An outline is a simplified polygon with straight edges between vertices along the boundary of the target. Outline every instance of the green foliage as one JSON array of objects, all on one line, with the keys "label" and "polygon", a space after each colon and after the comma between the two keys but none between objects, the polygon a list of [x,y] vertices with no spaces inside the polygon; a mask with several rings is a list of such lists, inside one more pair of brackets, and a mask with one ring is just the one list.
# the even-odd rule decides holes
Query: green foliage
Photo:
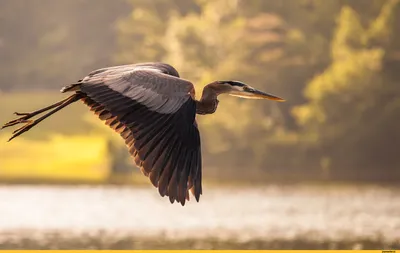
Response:
[{"label": "green foliage", "polygon": [[[351,8],[345,5],[341,10],[331,48],[332,64],[322,73],[314,77],[305,90],[305,96],[310,100],[307,104],[294,108],[294,113],[306,133],[317,136],[319,147],[326,147],[326,153],[333,158],[337,167],[352,166],[360,170],[383,164],[389,168],[394,165],[396,159],[393,153],[388,153],[386,149],[378,147],[391,137],[393,141],[400,141],[400,139],[396,136],[392,124],[387,124],[390,117],[392,123],[400,116],[398,108],[400,91],[397,83],[388,80],[383,69],[386,55],[389,50],[388,43],[392,38],[395,28],[392,21],[400,1],[386,1],[378,16],[371,19],[370,26],[363,28],[357,13]],[[378,159],[385,156],[384,161]]]},{"label": "green foliage", "polygon": [[[345,170],[352,167],[355,177],[374,172],[379,173],[383,166],[387,176],[398,164],[395,144],[400,142],[397,129],[400,124],[400,88],[398,84],[400,64],[400,13],[399,0],[297,0],[287,1],[265,0],[118,0],[114,1],[100,0],[93,4],[85,0],[44,0],[34,3],[28,0],[0,1],[0,90],[9,90],[46,88],[57,89],[80,78],[92,69],[113,64],[152,61],[164,61],[176,67],[183,78],[191,80],[195,85],[198,98],[207,83],[220,79],[237,79],[263,90],[284,97],[288,102],[251,101],[221,96],[221,103],[215,115],[197,118],[201,132],[205,165],[209,167],[219,167],[218,172],[226,178],[227,171],[241,175],[250,174],[251,168],[256,175],[263,169],[269,175],[316,177],[345,177],[353,173]],[[72,124],[67,130],[56,120],[43,123],[46,130],[61,128],[67,134],[82,131],[95,131],[108,139],[121,156],[114,160],[127,160],[122,154],[123,144],[118,135],[100,125],[93,116],[86,116],[76,126]],[[0,103],[17,110],[20,99],[12,100],[0,95]],[[37,104],[33,98],[28,107]],[[5,118],[3,109],[0,116]]]}]

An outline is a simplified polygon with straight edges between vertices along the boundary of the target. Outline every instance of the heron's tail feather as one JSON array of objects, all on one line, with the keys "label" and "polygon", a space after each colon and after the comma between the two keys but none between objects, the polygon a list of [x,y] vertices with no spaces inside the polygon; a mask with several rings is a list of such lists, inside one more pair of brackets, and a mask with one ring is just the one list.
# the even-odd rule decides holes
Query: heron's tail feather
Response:
[{"label": "heron's tail feather", "polygon": [[[16,116],[22,116],[5,124],[1,128],[1,129],[13,126],[19,124],[26,124],[14,131],[12,137],[7,141],[10,141],[23,133],[28,131],[37,124],[58,111],[84,97],[84,95],[80,93],[75,93],[69,97],[54,104],[38,110],[30,113],[15,113]],[[33,117],[44,112],[49,111],[47,110],[51,110],[51,111],[38,118],[34,120],[29,120]]]}]

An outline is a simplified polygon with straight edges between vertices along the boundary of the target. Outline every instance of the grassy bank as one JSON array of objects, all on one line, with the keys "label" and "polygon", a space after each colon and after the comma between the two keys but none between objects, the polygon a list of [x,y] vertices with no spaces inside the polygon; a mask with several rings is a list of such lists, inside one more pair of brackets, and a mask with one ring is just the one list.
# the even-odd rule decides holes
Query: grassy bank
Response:
[{"label": "grassy bank", "polygon": [[118,250],[129,249],[261,249],[360,249],[391,249],[400,248],[400,242],[385,242],[378,239],[373,239],[365,238],[342,241],[317,241],[307,237],[301,238],[295,238],[288,240],[267,240],[252,240],[243,242],[232,239],[230,240],[221,240],[213,238],[202,239],[172,240],[167,240],[163,237],[145,238],[127,235],[114,235],[103,232],[98,232],[93,234],[89,234],[70,235],[57,232],[49,233],[29,233],[14,233],[0,234],[0,249],[66,249],[120,249]]},{"label": "grassy bank", "polygon": [[21,180],[26,181],[30,180],[34,181],[38,180],[47,181],[70,181],[101,182],[105,180],[109,173],[109,167],[107,150],[105,141],[99,136],[72,136],[68,137],[58,136],[53,136],[47,140],[42,141],[34,140],[28,140],[23,138],[9,143],[0,145],[0,177],[2,181],[16,181]]}]

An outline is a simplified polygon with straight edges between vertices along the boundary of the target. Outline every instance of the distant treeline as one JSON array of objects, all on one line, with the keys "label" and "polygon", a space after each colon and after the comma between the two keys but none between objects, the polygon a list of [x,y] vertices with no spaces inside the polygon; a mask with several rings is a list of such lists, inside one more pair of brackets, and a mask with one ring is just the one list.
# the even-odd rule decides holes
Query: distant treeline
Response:
[{"label": "distant treeline", "polygon": [[232,177],[264,174],[284,178],[367,179],[376,180],[400,179],[400,60],[400,0],[299,0],[293,1],[257,0],[248,1],[242,0],[95,0],[40,0],[0,1],[0,90],[7,92],[18,90],[57,90],[63,85],[77,80],[93,69],[109,65],[151,61],[163,61],[174,65],[183,77],[196,83],[198,95],[203,85],[213,80],[238,79],[258,88],[285,98],[287,102],[279,104],[265,101],[244,101],[237,98],[223,97],[217,113],[211,116],[199,117],[205,166],[211,168],[208,173],[216,177]]}]

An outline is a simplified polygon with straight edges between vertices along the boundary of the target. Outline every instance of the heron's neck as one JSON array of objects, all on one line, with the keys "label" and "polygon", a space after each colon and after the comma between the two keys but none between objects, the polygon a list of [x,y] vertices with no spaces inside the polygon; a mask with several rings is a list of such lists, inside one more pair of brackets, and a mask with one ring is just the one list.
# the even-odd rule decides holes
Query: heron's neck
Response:
[{"label": "heron's neck", "polygon": [[196,102],[196,113],[201,115],[210,114],[214,113],[216,110],[219,102],[217,98],[218,94],[219,95],[218,89],[212,85],[214,84],[208,84],[203,90],[202,96],[200,100]]}]

